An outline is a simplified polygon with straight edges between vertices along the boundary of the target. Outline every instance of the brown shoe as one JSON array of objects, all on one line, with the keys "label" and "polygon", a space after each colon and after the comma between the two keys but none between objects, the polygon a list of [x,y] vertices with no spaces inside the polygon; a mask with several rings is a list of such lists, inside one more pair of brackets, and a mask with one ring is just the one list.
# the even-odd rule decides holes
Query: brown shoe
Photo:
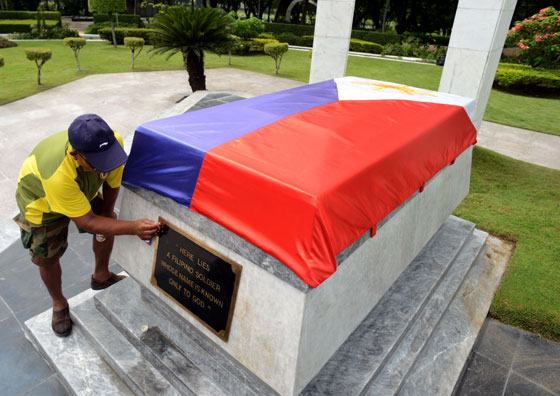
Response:
[{"label": "brown shoe", "polygon": [[53,309],[52,324],[52,328],[55,334],[59,337],[65,337],[71,334],[73,321],[71,320],[69,306],[60,310],[54,311]]},{"label": "brown shoe", "polygon": [[126,278],[126,276],[118,275],[111,272],[111,276],[105,281],[104,282],[100,282],[94,279],[93,275],[92,274],[91,281],[91,289],[96,290],[100,290],[105,289],[121,280]]}]

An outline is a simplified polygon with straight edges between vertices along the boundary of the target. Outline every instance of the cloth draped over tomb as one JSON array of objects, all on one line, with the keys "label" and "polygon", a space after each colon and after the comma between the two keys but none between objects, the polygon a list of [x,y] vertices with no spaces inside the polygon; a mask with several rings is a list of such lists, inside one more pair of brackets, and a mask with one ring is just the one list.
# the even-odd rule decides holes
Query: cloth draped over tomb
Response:
[{"label": "cloth draped over tomb", "polygon": [[284,263],[308,285],[316,287],[336,271],[336,256],[366,232],[375,231],[377,223],[417,191],[440,170],[453,163],[456,157],[476,142],[476,131],[473,124],[475,103],[473,99],[396,84],[353,77],[344,77],[145,123],[137,128],[123,178],[124,183],[159,193],[223,226]]}]

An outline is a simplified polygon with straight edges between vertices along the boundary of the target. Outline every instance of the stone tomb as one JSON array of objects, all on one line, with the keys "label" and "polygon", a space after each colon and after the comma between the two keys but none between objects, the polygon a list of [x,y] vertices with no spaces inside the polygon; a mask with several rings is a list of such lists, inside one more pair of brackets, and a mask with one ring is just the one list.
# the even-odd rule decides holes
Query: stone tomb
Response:
[{"label": "stone tomb", "polygon": [[165,304],[177,318],[188,322],[282,396],[299,394],[372,309],[442,225],[468,192],[472,149],[467,149],[454,163],[440,171],[426,186],[422,193],[416,193],[388,216],[378,227],[377,234],[372,238],[367,234],[337,256],[338,270],[315,290],[306,285],[283,264],[224,228],[160,195],[142,189],[125,187],[120,217],[126,220],[141,217],[156,218],[161,217],[208,248],[242,267],[236,301],[227,342],[194,317],[152,283],[155,244],[148,245],[134,237],[120,237],[113,257],[130,275],[161,303]]}]

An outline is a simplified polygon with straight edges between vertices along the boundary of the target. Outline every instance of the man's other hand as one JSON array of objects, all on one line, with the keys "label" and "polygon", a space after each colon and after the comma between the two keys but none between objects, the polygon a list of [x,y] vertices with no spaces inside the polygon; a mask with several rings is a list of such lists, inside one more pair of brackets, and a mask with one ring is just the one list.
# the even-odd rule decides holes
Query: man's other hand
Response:
[{"label": "man's other hand", "polygon": [[138,236],[141,240],[151,240],[159,230],[159,224],[150,220],[146,219],[142,219],[134,221],[134,234]]}]

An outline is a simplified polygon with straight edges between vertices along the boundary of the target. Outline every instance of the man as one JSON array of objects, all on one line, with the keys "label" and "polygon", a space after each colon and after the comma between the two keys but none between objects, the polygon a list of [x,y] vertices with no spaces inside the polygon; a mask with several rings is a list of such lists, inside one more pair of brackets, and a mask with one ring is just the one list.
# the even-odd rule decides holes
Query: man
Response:
[{"label": "man", "polygon": [[[118,133],[114,133],[105,121],[95,114],[86,114],[75,118],[68,130],[51,136],[40,142],[23,164],[19,175],[16,196],[20,214],[13,219],[20,225],[22,244],[29,250],[34,264],[38,265],[41,277],[53,301],[52,329],[57,336],[64,337],[71,333],[72,325],[68,303],[62,292],[60,258],[66,251],[69,220],[74,221],[81,233],[85,231],[93,234],[93,249],[95,256],[95,267],[91,280],[91,289],[98,290],[106,288],[124,278],[109,271],[108,267],[114,241],[114,235],[136,235],[145,241],[151,239],[158,230],[158,224],[146,219],[131,221],[117,220],[113,210],[116,201],[127,156],[122,147],[122,138]],[[102,186],[102,196],[98,193]]]}]

